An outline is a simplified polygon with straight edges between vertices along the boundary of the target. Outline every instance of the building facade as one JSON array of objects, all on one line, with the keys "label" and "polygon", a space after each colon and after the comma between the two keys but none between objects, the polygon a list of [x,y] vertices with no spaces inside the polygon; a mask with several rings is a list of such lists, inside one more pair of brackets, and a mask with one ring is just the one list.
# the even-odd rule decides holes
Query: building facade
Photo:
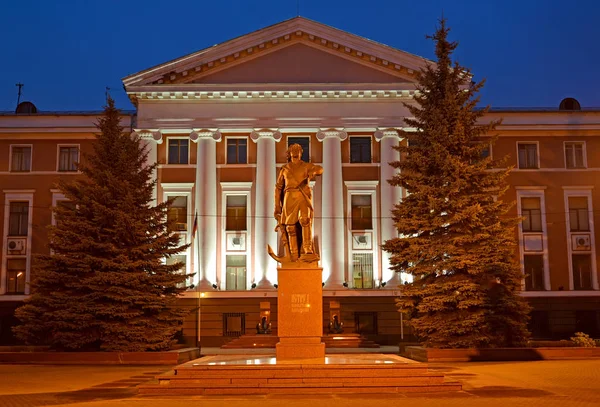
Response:
[{"label": "building facade", "polygon": [[[409,276],[394,274],[380,244],[397,235],[390,214],[393,205],[401,200],[404,192],[386,182],[395,174],[389,163],[401,159],[393,146],[405,142],[407,103],[412,103],[416,88],[416,73],[429,62],[422,58],[298,17],[123,78],[124,86],[137,111],[123,115],[123,126],[140,137],[149,150],[148,161],[157,162],[155,200],[175,199],[169,215],[176,220],[176,231],[190,247],[174,260],[182,261],[194,287],[181,298],[181,304],[193,310],[182,331],[187,342],[218,346],[243,333],[253,332],[262,315],[268,315],[275,331],[277,326],[277,264],[267,255],[266,246],[277,247],[273,198],[277,170],[286,162],[285,150],[292,142],[304,146],[304,160],[322,165],[325,173],[312,184],[315,207],[314,233],[323,268],[325,328],[335,313],[341,317],[346,332],[357,332],[387,344],[411,337],[393,303]],[[563,337],[577,331],[600,335],[600,294],[598,282],[594,205],[599,205],[597,158],[600,154],[600,110],[578,109],[570,99],[562,109],[492,110],[483,120],[503,118],[497,143],[488,151],[495,158],[507,156],[512,167],[506,199],[516,201],[512,214],[525,217],[518,230],[518,254],[523,272],[523,293],[533,304],[532,328],[535,337]],[[51,208],[64,199],[53,185],[61,177],[79,176],[72,165],[90,146],[98,113],[48,113],[0,115],[0,185],[5,203],[0,214],[1,245],[0,331],[6,341],[13,310],[29,293],[32,254],[47,251],[45,226],[53,222]]]}]

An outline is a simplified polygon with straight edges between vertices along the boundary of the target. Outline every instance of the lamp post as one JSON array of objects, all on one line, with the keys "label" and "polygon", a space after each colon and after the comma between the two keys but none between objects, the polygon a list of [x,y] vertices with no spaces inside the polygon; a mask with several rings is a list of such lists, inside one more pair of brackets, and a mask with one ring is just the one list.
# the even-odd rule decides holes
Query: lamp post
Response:
[{"label": "lamp post", "polygon": [[201,352],[201,298],[205,297],[205,292],[198,292],[198,299],[197,308],[198,312],[197,321],[197,346],[200,350]]}]

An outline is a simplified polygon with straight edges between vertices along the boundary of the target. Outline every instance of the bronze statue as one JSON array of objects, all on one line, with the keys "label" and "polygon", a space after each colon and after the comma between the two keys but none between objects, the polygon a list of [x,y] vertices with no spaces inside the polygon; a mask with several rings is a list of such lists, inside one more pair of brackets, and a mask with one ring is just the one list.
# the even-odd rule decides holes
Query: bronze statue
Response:
[{"label": "bronze statue", "polygon": [[305,162],[301,160],[303,150],[299,144],[292,144],[287,151],[287,164],[283,165],[278,175],[275,190],[275,207],[274,216],[278,223],[276,230],[280,232],[281,250],[278,257],[269,246],[268,249],[269,253],[272,258],[281,263],[297,262],[299,260],[303,262],[313,262],[319,260],[319,256],[315,252],[312,236],[313,217],[314,213],[312,202],[312,192],[309,185],[309,181],[322,174],[324,170],[321,166]]}]

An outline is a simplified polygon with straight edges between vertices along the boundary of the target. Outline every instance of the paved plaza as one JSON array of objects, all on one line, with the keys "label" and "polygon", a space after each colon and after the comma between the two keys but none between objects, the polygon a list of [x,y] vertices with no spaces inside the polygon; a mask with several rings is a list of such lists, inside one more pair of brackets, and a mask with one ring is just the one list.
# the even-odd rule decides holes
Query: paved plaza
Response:
[{"label": "paved plaza", "polygon": [[436,394],[381,395],[301,395],[158,397],[137,395],[136,386],[151,379],[158,374],[171,369],[167,366],[67,366],[45,365],[0,365],[0,407],[43,406],[97,407],[104,406],[183,406],[195,405],[236,407],[241,406],[268,407],[272,406],[301,407],[305,406],[352,407],[382,407],[383,402],[391,406],[403,405],[418,406],[528,406],[562,407],[571,406],[600,406],[600,360],[565,360],[561,361],[447,363],[429,364],[432,370],[445,372],[448,380],[462,381],[463,392]]}]

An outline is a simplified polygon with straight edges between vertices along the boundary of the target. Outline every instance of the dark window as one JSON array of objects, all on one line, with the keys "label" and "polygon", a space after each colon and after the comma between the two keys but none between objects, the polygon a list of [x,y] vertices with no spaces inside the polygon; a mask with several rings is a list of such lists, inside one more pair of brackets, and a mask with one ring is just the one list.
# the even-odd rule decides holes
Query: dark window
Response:
[{"label": "dark window", "polygon": [[569,211],[569,215],[570,231],[589,231],[589,222],[588,201],[587,197],[568,197]]},{"label": "dark window", "polygon": [[521,198],[521,214],[524,218],[522,222],[522,228],[523,232],[541,232],[542,230],[541,210],[540,205],[540,198],[527,198],[523,197],[525,198]]},{"label": "dark window", "polygon": [[[71,213],[74,213],[76,209],[76,205],[72,201],[66,200],[60,200],[58,201],[57,201],[56,205]],[[55,215],[55,225],[58,226],[62,219],[58,216]]]},{"label": "dark window", "polygon": [[14,146],[12,148],[11,167],[11,171],[16,172],[27,172],[31,171],[31,147]]},{"label": "dark window", "polygon": [[572,254],[572,260],[573,276],[574,288],[577,290],[592,290],[591,258],[590,254]]},{"label": "dark window", "polygon": [[188,164],[189,146],[189,139],[168,139],[168,164]]},{"label": "dark window", "polygon": [[247,139],[227,138],[227,164],[247,164]]},{"label": "dark window", "polygon": [[76,171],[76,165],[79,159],[79,151],[78,147],[72,146],[67,147],[59,147],[59,162],[58,171],[66,171],[64,172],[72,171]]},{"label": "dark window", "polygon": [[[182,263],[180,270],[179,268],[179,273],[181,274],[185,274],[186,272],[187,255],[174,255],[172,256],[167,258],[166,260],[166,264],[168,265],[172,265],[178,263]],[[177,286],[181,288],[185,288],[187,285],[186,281],[181,281],[183,282],[177,283]]]},{"label": "dark window", "polygon": [[371,137],[350,137],[350,163],[371,163]]},{"label": "dark window", "polygon": [[9,236],[28,236],[28,228],[29,202],[10,202],[9,225],[9,230],[8,232]]},{"label": "dark window", "polygon": [[226,290],[246,290],[246,255],[226,255]]},{"label": "dark window", "polygon": [[231,231],[243,231],[247,229],[246,220],[246,195],[229,195],[226,199],[226,230]]},{"label": "dark window", "polygon": [[229,337],[230,336],[240,336],[245,333],[245,313],[223,313],[223,336]]},{"label": "dark window", "polygon": [[352,215],[351,224],[352,230],[369,230],[373,228],[372,223],[372,210],[371,195],[351,195],[351,217]]},{"label": "dark window", "polygon": [[356,333],[363,334],[378,334],[377,319],[377,312],[356,312],[355,315],[355,327]]},{"label": "dark window", "polygon": [[169,223],[173,222],[175,231],[186,231],[188,222],[187,197],[185,196],[176,196],[169,199],[174,199],[171,206],[168,211],[167,215]]},{"label": "dark window", "polygon": [[20,294],[24,293],[25,289],[26,261],[26,259],[23,258],[19,259],[8,259],[7,261],[6,290],[7,294]]},{"label": "dark window", "polygon": [[354,253],[353,256],[352,275],[353,279],[353,288],[360,288],[364,289],[373,288],[373,257],[372,253],[359,253],[361,254]]},{"label": "dark window", "polygon": [[543,255],[524,255],[524,262],[525,286],[526,291],[531,291],[544,290],[544,276]]},{"label": "dark window", "polygon": [[529,143],[518,143],[518,163],[520,169],[537,169],[538,167],[537,144]]},{"label": "dark window", "polygon": [[288,145],[288,149],[291,144],[298,144],[302,147],[303,151],[302,158],[301,156],[302,161],[307,162],[311,161],[310,160],[310,138],[308,137],[288,137],[287,139]]},{"label": "dark window", "polygon": [[565,144],[565,156],[566,168],[584,168],[584,144],[580,142],[569,142]]}]

